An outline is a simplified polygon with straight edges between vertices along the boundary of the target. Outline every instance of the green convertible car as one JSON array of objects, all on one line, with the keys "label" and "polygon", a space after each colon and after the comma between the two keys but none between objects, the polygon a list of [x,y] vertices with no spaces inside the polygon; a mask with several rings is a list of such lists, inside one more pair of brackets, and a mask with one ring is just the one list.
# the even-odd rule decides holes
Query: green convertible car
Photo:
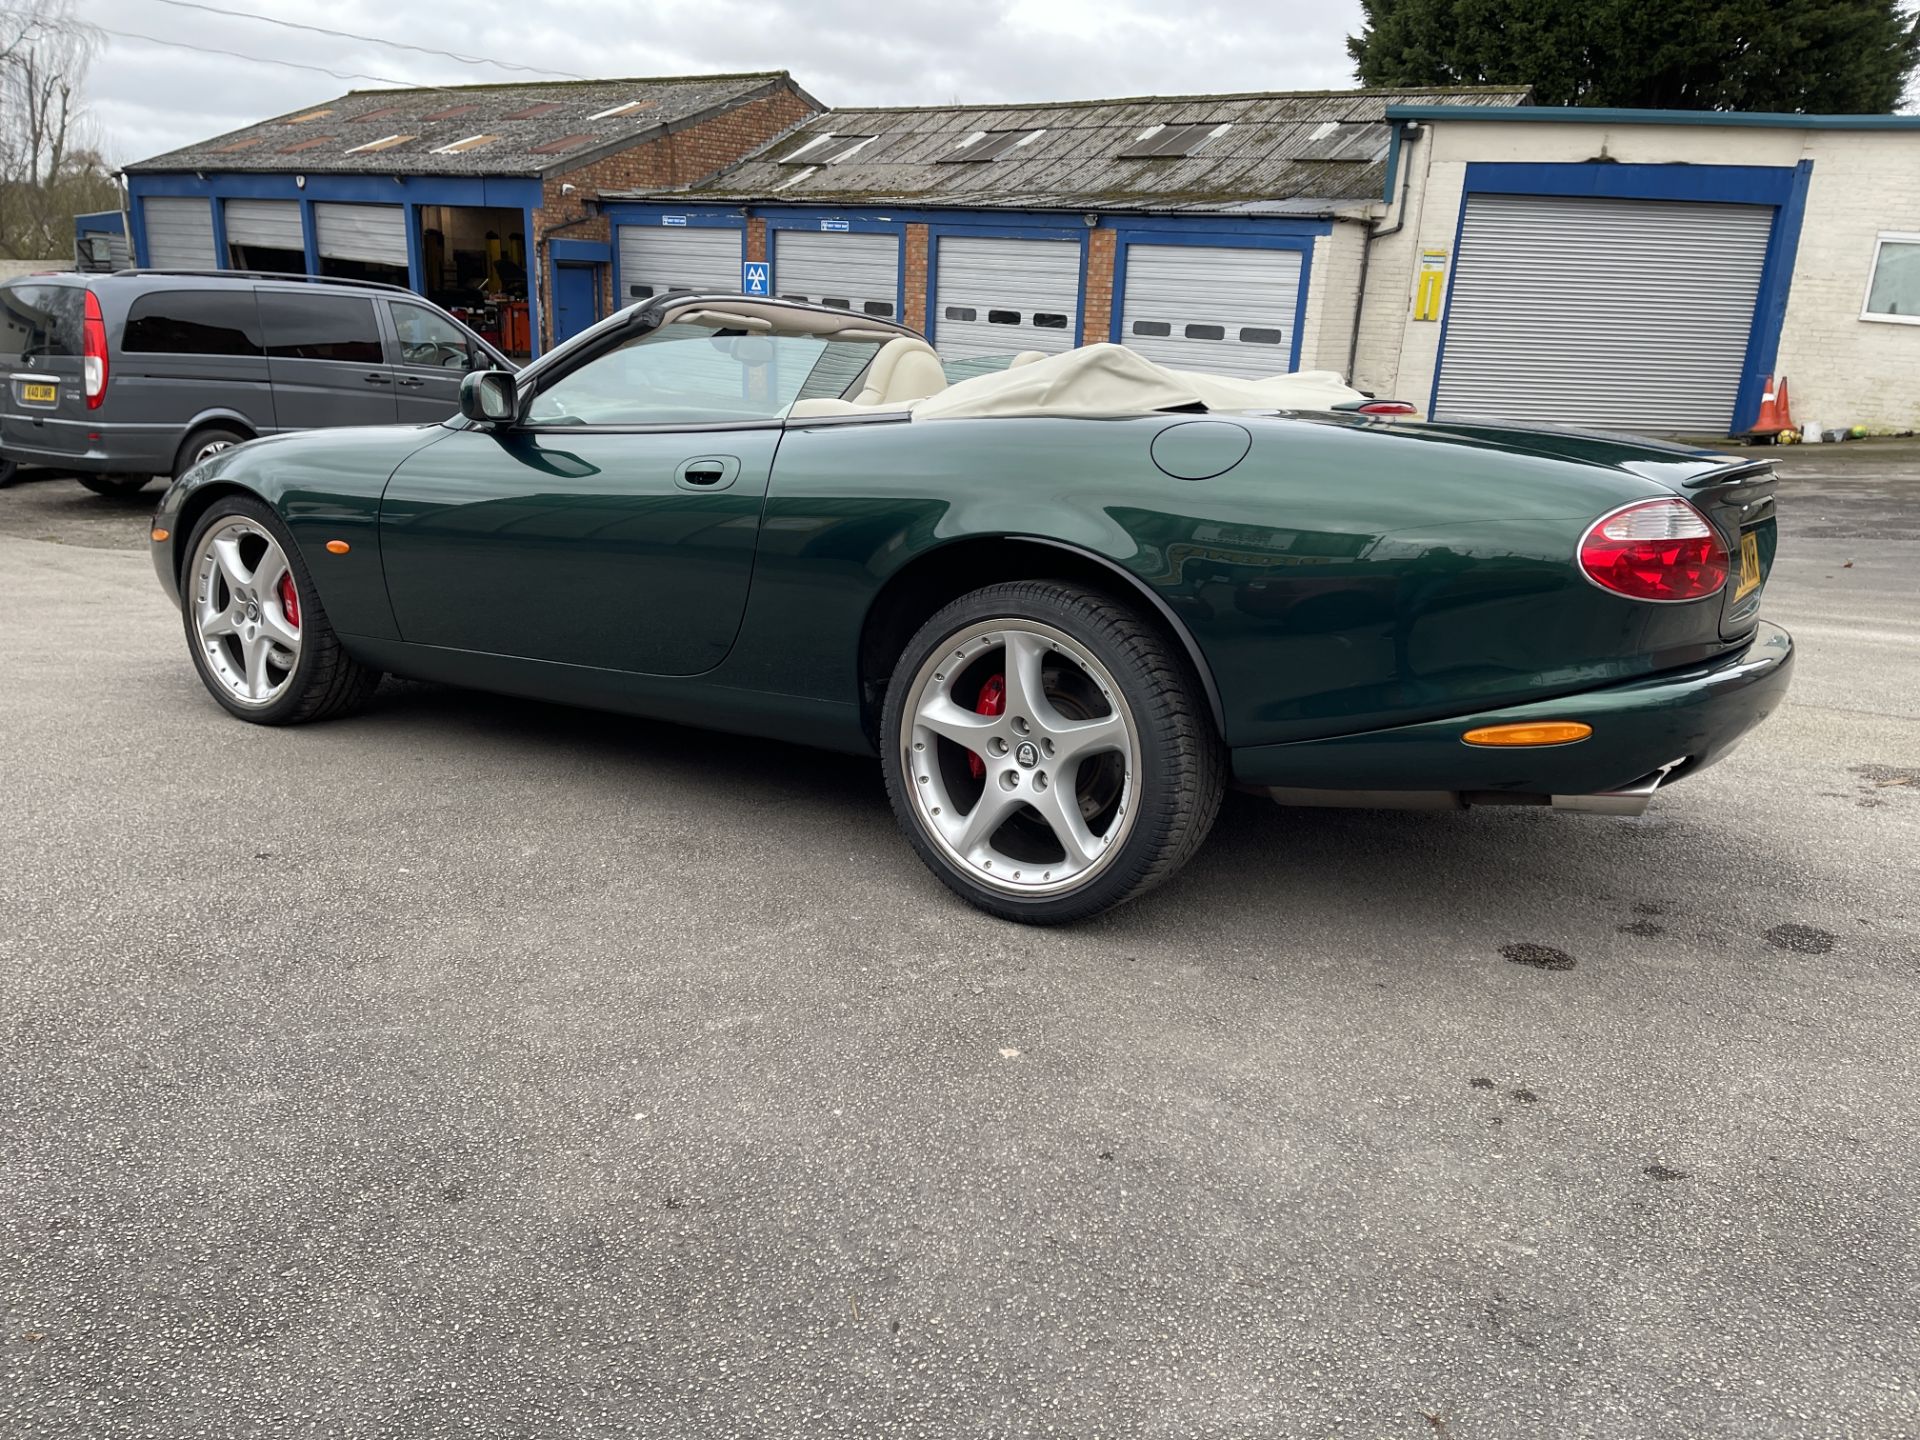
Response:
[{"label": "green convertible car", "polygon": [[1070,922],[1126,900],[1171,876],[1205,839],[1228,783],[1295,804],[1442,806],[1525,804],[1632,814],[1660,787],[1718,758],[1783,699],[1793,660],[1789,636],[1757,615],[1776,544],[1775,479],[1768,464],[1621,437],[1406,421],[1322,374],[1247,381],[1164,369],[1117,345],[1015,357],[1002,369],[952,384],[918,335],[845,310],[733,296],[672,295],[620,312],[522,372],[468,374],[458,415],[438,424],[313,432],[251,442],[210,457],[172,484],[152,523],[153,558],[206,688],[235,717],[273,725],[340,716],[368,698],[384,672],[879,755],[901,828],[937,876],[976,906],[1020,922]]}]

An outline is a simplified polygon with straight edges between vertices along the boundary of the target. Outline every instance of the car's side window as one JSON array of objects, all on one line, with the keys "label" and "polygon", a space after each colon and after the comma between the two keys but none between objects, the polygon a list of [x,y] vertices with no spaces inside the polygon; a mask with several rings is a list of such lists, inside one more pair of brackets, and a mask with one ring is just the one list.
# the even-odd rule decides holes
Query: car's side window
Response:
[{"label": "car's side window", "polygon": [[371,299],[360,296],[263,291],[259,292],[259,315],[269,356],[277,358],[333,361],[376,365],[384,363],[384,353]]},{"label": "car's side window", "polygon": [[473,351],[469,338],[448,318],[423,306],[408,302],[388,301],[399,348],[398,363],[410,366],[463,371],[471,367]]},{"label": "car's side window", "polygon": [[627,341],[538,390],[526,411],[526,423],[538,427],[659,425],[778,420],[798,398],[841,394],[872,358],[879,342],[762,334],[704,324],[673,323]]},{"label": "car's side window", "polygon": [[224,291],[159,291],[136,297],[128,313],[121,345],[125,353],[150,353],[228,356],[258,356],[263,353],[255,298],[252,290],[236,289]]}]

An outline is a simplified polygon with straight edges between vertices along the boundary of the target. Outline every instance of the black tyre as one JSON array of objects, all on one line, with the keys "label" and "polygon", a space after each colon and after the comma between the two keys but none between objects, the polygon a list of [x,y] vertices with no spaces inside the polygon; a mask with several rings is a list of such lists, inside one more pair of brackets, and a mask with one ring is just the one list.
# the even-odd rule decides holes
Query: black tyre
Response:
[{"label": "black tyre", "polygon": [[171,472],[172,478],[177,480],[197,463],[227,449],[244,442],[251,437],[229,427],[214,426],[201,429],[188,436],[181,446]]},{"label": "black tyre", "polygon": [[337,717],[362,706],[378,686],[382,674],[349,656],[332,630],[305,563],[286,528],[267,505],[250,497],[221,497],[196,524],[188,542],[182,579],[184,628],[192,661],[210,693],[228,712],[257,725],[287,725]]},{"label": "black tyre", "polygon": [[888,792],[900,825],[925,862],[957,894],[989,913],[1022,923],[1053,924],[1083,919],[1130,900],[1168,879],[1195,853],[1211,829],[1221,801],[1226,762],[1197,678],[1188,659],[1133,607],[1109,595],[1057,581],[1022,581],[988,586],[948,604],[919,628],[897,661],[884,702],[882,756]]},{"label": "black tyre", "polygon": [[0,456],[0,489],[8,488],[17,481],[19,473],[17,463]]},{"label": "black tyre", "polygon": [[81,474],[76,477],[83,486],[97,495],[112,498],[130,497],[142,491],[154,477],[142,475],[123,475]]}]

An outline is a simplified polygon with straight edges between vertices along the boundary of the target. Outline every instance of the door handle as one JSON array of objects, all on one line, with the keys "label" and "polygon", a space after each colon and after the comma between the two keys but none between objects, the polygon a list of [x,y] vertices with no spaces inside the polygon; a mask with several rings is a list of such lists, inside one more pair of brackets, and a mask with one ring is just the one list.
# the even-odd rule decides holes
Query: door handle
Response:
[{"label": "door handle", "polygon": [[738,476],[741,465],[737,457],[710,455],[689,459],[680,465],[676,474],[676,484],[679,488],[697,491],[712,491],[724,489],[731,485]]},{"label": "door handle", "polygon": [[368,384],[383,385],[392,383],[390,377],[380,373],[370,373],[363,377],[364,382]]},{"label": "door handle", "polygon": [[408,388],[419,388],[424,385],[424,381],[416,377],[409,377],[401,379],[398,383],[401,387]]}]

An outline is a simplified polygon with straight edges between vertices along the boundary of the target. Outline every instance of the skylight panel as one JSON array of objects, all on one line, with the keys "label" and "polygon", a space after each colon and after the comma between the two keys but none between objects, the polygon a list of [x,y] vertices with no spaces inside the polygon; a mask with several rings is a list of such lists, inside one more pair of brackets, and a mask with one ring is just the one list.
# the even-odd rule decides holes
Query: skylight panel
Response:
[{"label": "skylight panel", "polygon": [[877,137],[871,135],[839,134],[828,133],[814,137],[779,159],[777,163],[815,166],[840,163],[873,142]]},{"label": "skylight panel", "polygon": [[498,139],[498,135],[480,133],[433,149],[430,153],[446,155],[465,153],[477,149]]},{"label": "skylight panel", "polygon": [[387,150],[416,138],[412,135],[394,134],[348,149],[345,154],[371,153]]},{"label": "skylight panel", "polygon": [[1118,156],[1123,159],[1184,157],[1193,153],[1208,140],[1229,130],[1232,123],[1204,123],[1194,124],[1162,124],[1150,128],[1137,137],[1133,145]]},{"label": "skylight panel", "polygon": [[969,136],[953,149],[938,158],[939,163],[974,163],[995,160],[1032,143],[1045,133],[1044,129],[1023,129],[977,132]]}]

